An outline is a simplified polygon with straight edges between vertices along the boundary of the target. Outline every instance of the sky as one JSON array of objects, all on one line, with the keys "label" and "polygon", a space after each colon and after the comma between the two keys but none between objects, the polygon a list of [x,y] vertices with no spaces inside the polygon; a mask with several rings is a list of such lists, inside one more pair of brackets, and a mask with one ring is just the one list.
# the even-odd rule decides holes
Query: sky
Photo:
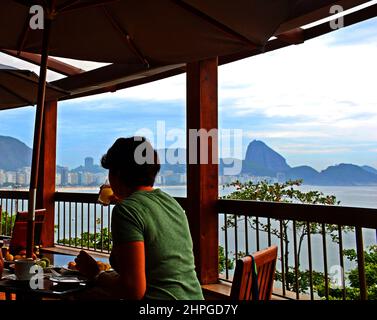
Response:
[{"label": "sky", "polygon": [[[261,140],[285,157],[290,166],[309,165],[320,171],[333,164],[348,163],[377,167],[377,93],[376,86],[377,62],[377,19],[375,18],[331,33],[302,44],[263,54],[219,67],[219,107],[220,149],[223,156],[243,157],[248,144],[254,139]],[[185,147],[185,74],[129,89],[59,103],[58,118],[57,164],[76,167],[83,163],[86,156],[94,157],[96,164],[116,138],[145,133],[156,147],[164,146],[156,132],[167,133],[166,147]],[[35,113],[34,106],[0,112],[0,135],[17,137],[31,147]],[[7,64],[20,68],[38,69],[16,59],[0,54],[0,63]],[[81,65],[84,69],[97,67],[84,61]],[[58,79],[59,75],[49,72],[49,80]]]}]

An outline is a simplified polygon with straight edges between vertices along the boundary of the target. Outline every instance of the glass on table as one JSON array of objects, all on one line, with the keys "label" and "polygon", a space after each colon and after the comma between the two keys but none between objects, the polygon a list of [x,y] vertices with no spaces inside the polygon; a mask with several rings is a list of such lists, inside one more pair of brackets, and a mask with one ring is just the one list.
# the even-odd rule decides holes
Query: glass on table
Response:
[{"label": "glass on table", "polygon": [[113,190],[112,189],[107,179],[105,183],[100,188],[99,196],[98,198],[98,202],[103,205],[106,206],[110,205],[111,201],[114,196]]},{"label": "glass on table", "polygon": [[10,239],[3,239],[2,242],[3,242],[1,248],[3,258],[5,259],[7,255],[9,252]]}]

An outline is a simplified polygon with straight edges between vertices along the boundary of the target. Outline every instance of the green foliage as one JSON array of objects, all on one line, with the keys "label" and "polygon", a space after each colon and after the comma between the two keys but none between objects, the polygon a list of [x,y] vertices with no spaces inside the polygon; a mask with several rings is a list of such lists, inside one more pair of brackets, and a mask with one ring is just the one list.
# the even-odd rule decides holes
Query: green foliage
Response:
[{"label": "green foliage", "polygon": [[108,228],[104,228],[95,234],[86,232],[82,233],[81,237],[74,237],[70,239],[62,239],[57,242],[60,244],[81,247],[81,243],[84,247],[88,247],[94,249],[103,249],[107,250],[109,247],[110,251],[112,248],[112,244],[111,233]]},{"label": "green foliage", "polygon": [[[298,266],[297,270],[291,266],[289,260],[290,234],[289,230],[293,228],[293,222],[286,220],[281,220],[279,228],[274,228],[271,224],[262,222],[262,219],[247,217],[247,222],[250,228],[262,232],[268,232],[284,242],[284,272],[286,290],[297,291],[301,293],[308,293],[310,286],[310,280],[315,288],[320,288],[324,285],[325,279],[323,273],[313,271],[311,274],[308,270],[300,270],[300,257],[302,245],[305,239],[309,235],[322,234],[324,232],[331,237],[332,241],[339,242],[338,236],[339,228],[337,225],[325,225],[323,228],[323,224],[295,221],[295,231],[297,236],[298,248]],[[271,184],[266,181],[242,183],[238,181],[229,184],[224,187],[231,187],[236,189],[231,193],[222,199],[251,200],[277,202],[309,204],[334,205],[339,205],[340,203],[334,195],[326,195],[318,191],[311,191],[303,192],[297,188],[302,184],[302,180],[295,180],[282,183],[275,183]],[[244,221],[244,217],[241,218],[234,215],[228,215],[226,223],[222,228],[234,228],[239,222]],[[283,281],[283,274],[277,271],[275,279]],[[346,227],[342,227],[342,231],[348,232],[354,228]],[[297,276],[298,286],[296,280],[296,272]]]},{"label": "green foliage", "polygon": [[224,272],[226,268],[231,269],[235,268],[234,267],[234,263],[232,259],[226,259],[224,248],[221,246],[218,247],[219,257],[219,273],[223,273]]},{"label": "green foliage", "polygon": [[[322,272],[317,272],[313,270],[311,274],[309,270],[297,270],[297,285],[296,282],[296,277],[295,268],[290,266],[287,272],[284,273],[285,280],[289,287],[285,289],[292,291],[302,293],[309,293],[310,287],[310,281],[314,282],[313,283],[313,288],[324,287],[324,276]],[[283,274],[280,272],[276,272],[275,280],[283,282]],[[310,279],[311,276],[311,281]]]},{"label": "green foliage", "polygon": [[[366,282],[368,287],[371,286],[377,285],[377,245],[368,247],[367,251],[364,251],[365,267]],[[349,279],[352,287],[359,287],[358,269],[352,269],[349,274]],[[344,255],[351,261],[357,261],[357,254],[355,250],[351,249],[352,250],[344,250]]]},{"label": "green foliage", "polygon": [[325,195],[321,192],[315,191],[302,192],[296,188],[302,184],[302,180],[291,180],[286,182],[270,184],[266,181],[262,181],[255,183],[251,181],[243,183],[236,181],[225,186],[226,187],[233,187],[237,189],[230,194],[222,198],[225,199],[254,200],[262,201],[285,202],[318,204],[333,205],[341,203],[336,200],[336,197],[332,195]]},{"label": "green foliage", "polygon": [[[377,299],[377,245],[371,245],[364,251],[365,271],[368,299],[375,300]],[[349,287],[346,288],[346,294],[348,299],[359,299],[360,292],[359,288],[360,286],[358,273],[358,269],[354,268],[348,272],[348,279],[350,283]],[[348,260],[353,261],[357,261],[357,254],[355,250],[352,249],[348,250],[344,250],[344,254]]]},{"label": "green foliage", "polygon": [[3,211],[1,215],[1,229],[0,227],[1,232],[0,234],[3,235],[10,236],[12,231],[13,226],[15,221],[16,215],[14,215],[10,216],[6,211]]}]

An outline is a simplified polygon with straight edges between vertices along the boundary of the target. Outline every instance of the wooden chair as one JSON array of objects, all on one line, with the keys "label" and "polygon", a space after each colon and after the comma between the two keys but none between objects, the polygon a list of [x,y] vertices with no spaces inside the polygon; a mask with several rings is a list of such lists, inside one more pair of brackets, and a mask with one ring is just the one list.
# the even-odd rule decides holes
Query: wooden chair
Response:
[{"label": "wooden chair", "polygon": [[[27,237],[27,224],[28,214],[27,210],[22,212],[17,212],[12,234],[9,246],[10,253],[14,255],[19,253],[22,250],[26,249]],[[39,209],[35,211],[35,218],[34,241],[34,245],[41,245],[41,237],[46,213],[46,209]]]},{"label": "wooden chair", "polygon": [[[251,256],[245,256],[244,258],[237,260],[236,265],[235,272],[231,289],[230,296],[231,300],[270,300],[272,294],[276,263],[277,259],[277,246],[271,246],[269,248],[256,252]],[[256,281],[255,277],[257,278],[257,283]]]}]

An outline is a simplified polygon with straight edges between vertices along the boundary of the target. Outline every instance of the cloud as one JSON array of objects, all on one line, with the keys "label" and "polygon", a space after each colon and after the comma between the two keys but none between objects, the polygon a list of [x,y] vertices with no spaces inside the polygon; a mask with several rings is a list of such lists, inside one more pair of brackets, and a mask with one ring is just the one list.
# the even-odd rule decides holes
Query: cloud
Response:
[{"label": "cloud", "polygon": [[[219,93],[220,99],[226,107],[222,108],[229,115],[235,117],[253,115],[262,115],[268,117],[282,117],[287,118],[302,117],[323,122],[331,122],[367,113],[377,115],[374,76],[377,71],[377,65],[373,63],[377,52],[377,46],[373,44],[363,44],[345,48],[341,46],[331,47],[327,45],[328,39],[320,38],[301,45],[287,48],[229,65],[223,66],[220,72],[220,79],[225,79],[221,84]],[[236,83],[242,84],[242,88],[237,88]],[[248,88],[245,84],[249,84]]]}]

